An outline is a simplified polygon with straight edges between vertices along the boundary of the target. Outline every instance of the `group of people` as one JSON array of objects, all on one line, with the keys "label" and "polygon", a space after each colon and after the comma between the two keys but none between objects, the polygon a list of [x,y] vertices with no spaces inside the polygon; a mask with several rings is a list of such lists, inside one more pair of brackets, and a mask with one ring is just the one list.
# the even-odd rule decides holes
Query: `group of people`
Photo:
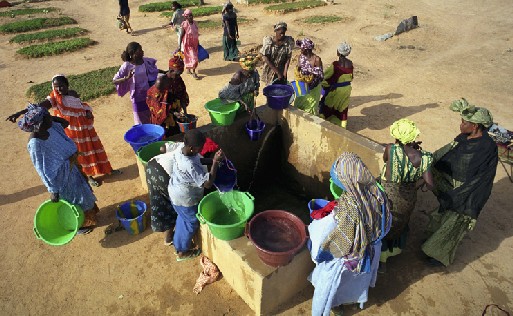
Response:
[{"label": "group of people", "polygon": [[378,271],[385,272],[385,263],[389,257],[400,254],[405,245],[409,229],[408,224],[416,203],[418,189],[423,188],[433,191],[440,205],[430,214],[430,220],[426,229],[428,237],[421,247],[429,264],[437,266],[447,266],[453,263],[458,246],[465,235],[474,228],[479,214],[490,196],[498,162],[498,150],[496,144],[486,131],[493,123],[493,117],[487,109],[470,104],[464,98],[451,103],[450,109],[461,115],[460,133],[454,140],[433,153],[422,150],[416,139],[420,132],[413,121],[402,118],[391,125],[390,133],[396,142],[387,145],[383,154],[384,167],[378,178],[374,178],[359,157],[352,153],[342,153],[333,166],[335,182],[346,190],[333,207],[309,225],[311,257],[317,265],[309,278],[315,288],[311,314],[328,316],[331,310],[335,315],[342,315],[343,305],[359,303],[362,308],[368,297],[368,288],[375,285]]},{"label": "group of people", "polygon": [[[400,254],[405,245],[409,229],[408,224],[416,203],[418,188],[432,190],[440,202],[428,225],[429,236],[421,248],[432,264],[448,265],[453,263],[457,246],[468,231],[472,230],[481,211],[490,195],[498,161],[497,147],[486,131],[494,123],[490,111],[461,99],[450,104],[450,109],[461,114],[460,134],[447,145],[432,153],[422,150],[417,139],[420,133],[414,122],[402,118],[390,126],[390,134],[395,141],[387,145],[383,154],[384,168],[377,178],[373,176],[359,157],[353,153],[342,153],[333,166],[336,182],[345,189],[332,210],[309,225],[311,258],[317,264],[309,278],[315,288],[312,309],[314,315],[329,315],[330,311],[340,313],[344,304],[367,302],[368,288],[376,282],[378,270],[385,272],[387,258]],[[79,232],[88,234],[96,224],[96,214],[99,210],[91,187],[100,185],[95,176],[122,173],[111,167],[103,146],[93,126],[94,120],[91,107],[82,101],[77,93],[69,88],[69,81],[63,74],[52,77],[52,90],[46,100],[11,115],[7,119],[15,123],[22,114],[17,126],[30,134],[27,148],[35,168],[48,190],[52,201],[64,200],[82,207],[85,213],[85,221]],[[344,41],[337,49],[338,59],[324,69],[321,58],[313,52],[315,43],[307,38],[296,41],[286,34],[288,24],[281,22],[274,26],[275,35],[265,37],[259,54],[239,55],[236,44],[238,29],[232,3],[223,8],[225,60],[237,60],[241,67],[219,92],[219,98],[229,101],[241,101],[251,113],[254,109],[261,79],[267,84],[287,83],[287,74],[294,46],[302,50],[294,69],[295,79],[306,83],[308,92],[295,99],[295,106],[345,128],[353,73],[353,63],[347,58],[352,47]],[[146,174],[150,198],[152,230],[164,233],[164,244],[175,246],[178,262],[195,257],[201,252],[192,240],[199,226],[195,216],[205,188],[210,188],[215,181],[218,167],[225,157],[216,144],[195,129],[185,133],[183,142],[169,143],[161,148],[162,153],[148,162]],[[182,10],[179,2],[173,2],[174,15],[169,25],[176,30],[179,48],[168,61],[168,70],[158,70],[155,59],[145,57],[141,44],[130,42],[120,57],[124,62],[112,80],[119,96],[130,93],[135,124],[151,123],[163,126],[167,136],[177,133],[176,121],[188,113],[189,95],[181,75],[187,68],[196,79],[198,29],[190,10]],[[264,65],[261,77],[256,68],[261,59]],[[212,159],[203,159],[208,154]]]}]

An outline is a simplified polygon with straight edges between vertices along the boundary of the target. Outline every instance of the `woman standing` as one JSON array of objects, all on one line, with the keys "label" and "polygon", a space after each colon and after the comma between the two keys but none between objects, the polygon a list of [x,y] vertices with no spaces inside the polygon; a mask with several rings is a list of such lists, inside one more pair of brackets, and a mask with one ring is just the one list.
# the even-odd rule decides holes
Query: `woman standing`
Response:
[{"label": "woman standing", "polygon": [[168,189],[170,200],[174,209],[178,215],[176,222],[175,231],[173,239],[174,246],[177,252],[177,261],[181,261],[193,258],[199,255],[201,249],[191,248],[192,238],[199,227],[199,223],[196,214],[198,211],[198,205],[204,194],[204,188],[210,188],[215,180],[219,163],[224,156],[220,149],[214,156],[213,163],[209,173],[201,163],[199,153],[201,152],[206,140],[205,136],[197,129],[193,129],[186,132],[183,143],[170,153],[169,166],[169,173],[170,177]]},{"label": "woman standing", "polygon": [[380,260],[380,272],[386,272],[385,264],[388,258],[400,254],[405,246],[409,229],[408,225],[411,214],[414,210],[417,198],[417,188],[416,184],[418,180],[424,179],[427,189],[431,190],[433,186],[433,178],[430,170],[433,158],[431,153],[425,151],[420,148],[419,143],[414,142],[420,133],[414,122],[408,119],[401,119],[390,125],[390,134],[395,139],[395,143],[386,146],[383,158],[385,164],[382,172],[380,176],[380,181],[391,203],[391,208],[393,220],[390,232],[382,242],[382,248]]},{"label": "woman standing", "polygon": [[222,16],[224,32],[223,35],[223,39],[224,61],[235,61],[239,58],[239,53],[236,42],[239,37],[237,20],[237,16],[234,11],[234,7],[232,3],[228,2],[224,7]]},{"label": "woman standing", "polygon": [[124,23],[126,32],[129,33],[133,34],[133,30],[129,22],[130,18],[130,9],[128,4],[128,0],[119,0],[119,9],[120,7],[119,13],[119,17]]},{"label": "woman standing", "polygon": [[315,220],[308,226],[311,242],[311,255],[316,266],[309,278],[315,288],[312,304],[312,315],[321,315],[328,316],[332,307],[336,315],[341,315],[342,304],[359,303],[361,308],[367,300],[369,287],[375,285],[381,248],[381,240],[387,233],[390,227],[391,218],[385,193],[380,190],[374,178],[357,154],[345,152],[336,160],[335,169],[337,178],[347,190],[339,199],[337,205],[331,213],[322,219]]},{"label": "woman standing", "polygon": [[295,72],[295,79],[298,81],[302,81],[308,84],[309,93],[303,96],[296,97],[294,104],[296,107],[310,114],[318,116],[319,112],[319,102],[321,94],[321,86],[320,84],[324,77],[322,61],[320,57],[313,53],[314,43],[308,38],[303,38],[305,39],[296,41],[296,45],[301,48],[301,54],[299,55],[298,62]]},{"label": "woman standing", "polygon": [[266,36],[263,40],[263,45],[260,51],[264,61],[265,62],[262,77],[266,85],[272,84],[276,80],[282,83],[286,83],[287,79],[287,73],[291,58],[294,45],[294,39],[290,36],[286,36],[287,26],[286,22],[279,22],[274,27],[275,36]]},{"label": "woman standing", "polygon": [[239,63],[241,67],[232,77],[229,83],[220,90],[218,96],[224,101],[233,102],[241,100],[246,105],[249,112],[252,112],[255,106],[255,96],[259,95],[260,79],[259,73],[255,68],[260,56],[254,55],[247,55],[239,59]]},{"label": "woman standing", "polygon": [[[88,177],[89,184],[96,187],[101,185],[93,176],[109,174],[114,175],[121,174],[121,170],[113,170],[111,166],[106,153],[93,125],[94,121],[94,117],[92,113],[92,109],[88,104],[81,101],[76,91],[69,89],[69,80],[63,75],[57,75],[52,78],[52,90],[47,99],[36,105],[46,108],[48,110],[53,109],[54,115],[63,119],[70,123],[64,130],[66,134],[75,144],[80,154],[77,159],[81,167],[81,171]],[[20,115],[25,114],[28,110],[23,110],[10,116],[8,120],[15,122]]]},{"label": "woman standing", "polygon": [[189,98],[184,81],[181,77],[184,69],[184,63],[182,58],[182,54],[178,51],[169,61],[169,69],[166,75],[158,78],[154,86],[149,89],[147,95],[147,104],[151,113],[151,123],[163,126],[166,132],[166,138],[179,132],[176,122],[178,112],[183,111],[183,115],[187,115],[187,107],[189,104]]},{"label": "woman standing", "polygon": [[116,89],[119,96],[123,96],[130,91],[130,98],[132,102],[134,119],[134,124],[145,124],[150,123],[150,112],[146,102],[146,98],[149,87],[153,85],[156,80],[158,72],[155,59],[144,57],[144,52],[141,45],[136,42],[130,42],[127,46],[126,50],[121,54],[121,58],[124,62],[113,79],[113,83],[116,85]]},{"label": "woman standing", "polygon": [[182,8],[182,5],[176,1],[173,1],[171,7],[174,12],[172,16],[171,21],[167,24],[163,25],[164,28],[171,27],[173,28],[177,35],[178,46],[178,50],[180,50],[181,44],[182,31],[181,23],[182,23],[184,19],[183,14],[184,12]]},{"label": "woman standing", "polygon": [[96,214],[100,211],[95,203],[96,198],[86,180],[77,167],[77,158],[78,154],[77,149],[73,141],[65,135],[62,125],[56,122],[60,122],[67,123],[62,119],[53,122],[48,110],[44,107],[30,104],[27,108],[24,116],[17,124],[22,130],[30,133],[29,140],[27,148],[35,168],[44,184],[47,188],[52,202],[57,202],[62,199],[72,204],[79,205],[84,212],[85,218],[82,226],[78,233],[84,234],[90,232],[96,224]]},{"label": "woman standing", "polygon": [[322,86],[325,92],[320,102],[320,117],[324,118],[332,123],[340,126],[346,128],[347,124],[349,100],[352,91],[351,82],[353,79],[353,62],[347,58],[351,51],[351,47],[348,43],[344,42],[338,46],[337,52],[338,60],[333,62],[325,71]]},{"label": "woman standing", "polygon": [[187,69],[187,73],[191,75],[196,79],[200,79],[196,73],[196,69],[199,61],[198,58],[199,32],[197,24],[193,19],[193,15],[191,9],[186,9],[183,15],[185,19],[182,23],[181,26],[183,30],[181,38],[181,49],[184,54],[185,68]]},{"label": "woman standing", "polygon": [[498,150],[497,145],[488,134],[487,130],[493,123],[493,117],[487,109],[469,104],[464,98],[450,104],[450,110],[460,113],[462,119],[460,126],[461,133],[450,143],[434,152],[433,174],[435,182],[434,192],[437,197],[439,204],[438,210],[431,214],[431,219],[427,230],[432,234],[422,246],[423,252],[430,257],[433,264],[442,264],[446,266],[453,263],[457,247],[468,231],[472,230],[482,209],[490,196],[498,162]]}]

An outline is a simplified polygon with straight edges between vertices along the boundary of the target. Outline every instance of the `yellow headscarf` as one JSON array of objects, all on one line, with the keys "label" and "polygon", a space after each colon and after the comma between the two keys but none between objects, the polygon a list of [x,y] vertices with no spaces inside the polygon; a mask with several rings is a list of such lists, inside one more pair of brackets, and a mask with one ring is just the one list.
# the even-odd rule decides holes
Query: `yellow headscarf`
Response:
[{"label": "yellow headscarf", "polygon": [[419,129],[416,126],[414,122],[408,119],[404,118],[393,123],[390,127],[390,135],[401,142],[402,144],[406,144],[414,142],[420,133]]}]

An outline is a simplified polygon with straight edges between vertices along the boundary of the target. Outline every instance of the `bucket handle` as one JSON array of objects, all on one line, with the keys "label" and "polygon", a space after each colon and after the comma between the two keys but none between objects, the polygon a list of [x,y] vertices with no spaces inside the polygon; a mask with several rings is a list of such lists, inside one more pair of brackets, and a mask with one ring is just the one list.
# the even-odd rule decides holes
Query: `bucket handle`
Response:
[{"label": "bucket handle", "polygon": [[204,218],[200,213],[196,213],[196,217],[199,221],[202,224],[206,224],[206,220]]},{"label": "bucket handle", "polygon": [[254,197],[248,192],[244,192],[244,193],[250,200],[254,201]]},{"label": "bucket handle", "polygon": [[77,206],[72,205],[74,206],[71,207],[76,217],[79,218],[80,215],[76,207]]},{"label": "bucket handle", "polygon": [[41,240],[42,239],[36,227],[33,227],[33,229],[37,239]]}]

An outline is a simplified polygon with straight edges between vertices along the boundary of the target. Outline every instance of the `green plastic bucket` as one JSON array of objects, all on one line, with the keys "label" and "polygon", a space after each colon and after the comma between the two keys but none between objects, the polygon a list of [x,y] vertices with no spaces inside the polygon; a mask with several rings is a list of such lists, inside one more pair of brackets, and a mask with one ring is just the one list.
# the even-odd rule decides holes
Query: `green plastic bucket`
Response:
[{"label": "green plastic bucket", "polygon": [[34,232],[37,238],[50,245],[58,246],[66,244],[72,240],[83,223],[84,219],[84,213],[81,207],[77,205],[74,205],[64,200],[60,200],[56,203],[48,200],[41,204],[36,212],[34,219]]},{"label": "green plastic bucket", "polygon": [[331,178],[330,177],[329,183],[330,181],[330,190],[335,199],[338,199],[344,191],[343,189],[339,187],[333,182]]},{"label": "green plastic bucket", "polygon": [[246,223],[252,215],[254,211],[254,197],[247,192],[241,192],[233,189],[232,191],[223,193],[216,191],[205,196],[201,201],[198,207],[199,211],[196,215],[199,221],[203,224],[207,224],[212,234],[217,238],[223,240],[230,240],[235,239],[243,235]]},{"label": "green plastic bucket", "polygon": [[240,105],[238,102],[228,103],[223,103],[221,99],[217,98],[206,103],[205,106],[206,109],[209,113],[212,123],[216,125],[226,126],[232,124],[235,118],[238,109],[239,109]]}]

